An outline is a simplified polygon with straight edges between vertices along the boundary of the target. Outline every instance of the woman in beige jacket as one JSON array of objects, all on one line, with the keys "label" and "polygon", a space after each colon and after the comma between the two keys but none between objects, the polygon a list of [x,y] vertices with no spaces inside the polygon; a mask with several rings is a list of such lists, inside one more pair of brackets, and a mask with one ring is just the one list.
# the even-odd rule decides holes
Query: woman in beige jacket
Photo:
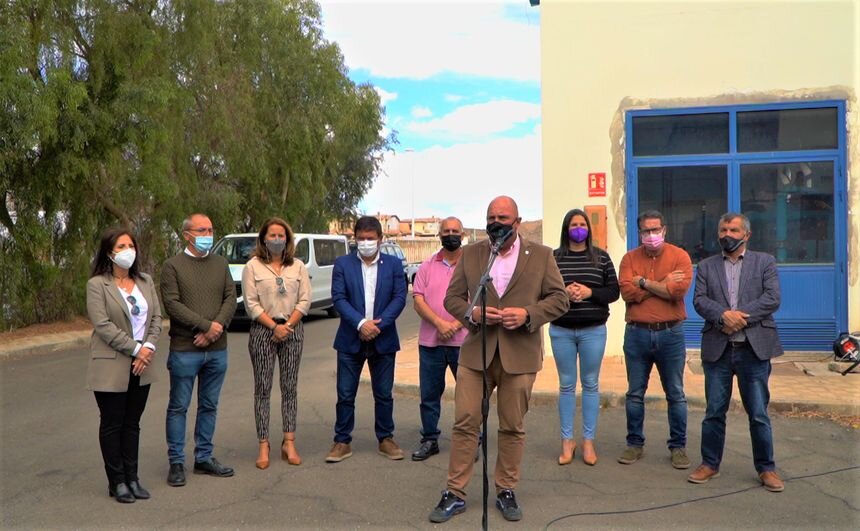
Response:
[{"label": "woman in beige jacket", "polygon": [[161,311],[155,284],[150,276],[139,271],[136,256],[137,244],[132,234],[124,228],[112,228],[103,233],[98,251],[93,263],[92,274],[87,284],[87,311],[94,328],[91,340],[91,354],[87,374],[87,388],[93,391],[100,411],[99,441],[109,484],[109,495],[122,503],[132,503],[137,499],[148,499],[151,494],[140,484],[138,474],[139,422],[145,407],[151,384],[154,380],[151,366],[162,325]]}]

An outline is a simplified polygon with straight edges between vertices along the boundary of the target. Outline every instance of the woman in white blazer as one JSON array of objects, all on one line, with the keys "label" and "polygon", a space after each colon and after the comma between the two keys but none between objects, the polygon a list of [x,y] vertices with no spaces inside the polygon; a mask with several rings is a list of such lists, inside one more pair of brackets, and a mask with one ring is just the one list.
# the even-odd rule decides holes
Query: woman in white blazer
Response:
[{"label": "woman in white blazer", "polygon": [[126,229],[119,227],[110,229],[103,233],[98,251],[93,262],[92,274],[87,284],[87,311],[94,328],[91,340],[91,354],[87,374],[87,388],[93,391],[100,411],[99,441],[109,484],[109,495],[122,503],[132,503],[137,499],[149,499],[151,494],[140,484],[138,474],[139,422],[145,407],[153,377],[152,363],[162,326],[161,310],[156,287],[151,277],[139,271],[136,253],[137,245],[134,236]]}]

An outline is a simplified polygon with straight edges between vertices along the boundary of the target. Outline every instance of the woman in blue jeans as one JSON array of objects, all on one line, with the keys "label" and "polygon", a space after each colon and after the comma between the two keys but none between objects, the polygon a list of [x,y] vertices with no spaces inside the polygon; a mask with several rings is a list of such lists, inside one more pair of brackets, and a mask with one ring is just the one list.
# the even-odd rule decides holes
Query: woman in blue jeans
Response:
[{"label": "woman in blue jeans", "polygon": [[558,459],[560,465],[569,464],[574,458],[576,447],[573,432],[576,403],[577,357],[582,390],[583,462],[593,466],[597,461],[594,441],[600,404],[598,382],[607,336],[605,324],[609,315],[609,304],[619,299],[619,287],[614,266],[608,254],[593,245],[591,228],[586,213],[579,209],[572,209],[565,215],[561,228],[560,246],[554,253],[571,302],[569,311],[550,325],[550,339],[559,377],[559,410],[561,434],[561,452]]}]

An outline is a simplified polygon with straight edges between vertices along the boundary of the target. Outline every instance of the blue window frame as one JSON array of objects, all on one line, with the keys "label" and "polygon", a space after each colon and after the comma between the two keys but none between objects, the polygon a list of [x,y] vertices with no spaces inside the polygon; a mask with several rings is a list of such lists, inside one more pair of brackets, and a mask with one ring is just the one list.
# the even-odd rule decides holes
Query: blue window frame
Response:
[{"label": "blue window frame", "polygon": [[[847,207],[845,101],[835,100],[627,111],[625,165],[627,192],[628,250],[639,245],[636,222],[642,199],[648,208],[661,196],[666,210],[678,209],[680,217],[666,239],[684,238],[693,261],[718,251],[707,238],[716,241],[714,214],[724,206],[730,211],[741,212],[751,217],[753,234],[760,230],[758,244],[777,256],[783,303],[776,316],[783,345],[790,350],[829,350],[837,332],[847,330]],[[692,287],[687,297],[688,322],[684,325],[689,346],[699,346],[702,321],[692,308]],[[700,194],[712,194],[700,200],[701,220],[691,219],[695,206],[688,198],[697,167],[702,177]],[[770,199],[753,209],[756,187],[768,182],[769,175],[783,180],[783,185],[771,185]],[[719,137],[726,114],[728,118],[728,143],[723,142]],[[821,134],[811,134],[802,124],[811,123]],[[835,291],[822,296],[820,287],[833,285]],[[635,135],[647,134],[654,136],[638,142]],[[671,128],[675,127],[675,137],[688,137],[674,143]],[[714,197],[714,190],[725,191],[725,197]],[[697,247],[690,237],[704,239]],[[791,234],[802,234],[803,241],[791,238]],[[640,191],[640,181],[650,188]],[[701,139],[687,138],[701,132]],[[739,140],[739,124],[745,128]],[[809,226],[812,218],[818,226]]]}]

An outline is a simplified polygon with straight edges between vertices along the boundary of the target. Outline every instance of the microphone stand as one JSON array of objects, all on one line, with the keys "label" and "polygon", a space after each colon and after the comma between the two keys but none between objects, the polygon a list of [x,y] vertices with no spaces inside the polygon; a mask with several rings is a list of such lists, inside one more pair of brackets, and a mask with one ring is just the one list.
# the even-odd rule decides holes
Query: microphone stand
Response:
[{"label": "microphone stand", "polygon": [[488,527],[488,476],[487,453],[487,439],[489,404],[489,396],[487,383],[486,342],[486,296],[487,286],[492,280],[490,272],[502,246],[514,231],[510,231],[495,241],[491,246],[491,252],[486,269],[479,282],[469,307],[464,316],[465,320],[470,320],[474,308],[480,305],[481,314],[482,392],[481,412],[482,416],[482,432],[480,436],[479,443],[483,450],[482,468],[483,472],[482,530],[486,531]]}]

